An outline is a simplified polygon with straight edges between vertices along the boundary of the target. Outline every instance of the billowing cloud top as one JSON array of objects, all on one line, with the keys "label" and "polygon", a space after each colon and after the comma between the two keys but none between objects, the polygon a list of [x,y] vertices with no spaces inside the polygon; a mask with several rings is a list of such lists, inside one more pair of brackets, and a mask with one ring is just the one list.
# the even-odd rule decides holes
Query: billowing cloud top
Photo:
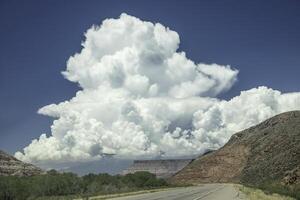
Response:
[{"label": "billowing cloud top", "polygon": [[186,57],[185,53],[178,51],[180,41],[177,33],[158,23],[145,22],[137,18],[123,13],[118,19],[110,19],[104,20],[101,26],[94,26],[87,31],[81,52],[69,58],[66,71],[62,72],[65,78],[73,82],[77,82],[81,88],[71,100],[43,107],[37,112],[55,118],[51,130],[51,135],[42,134],[39,139],[33,140],[31,144],[24,148],[24,152],[17,152],[14,156],[24,161],[34,163],[66,163],[99,159],[106,154],[113,154],[119,158],[153,157],[160,156],[181,156],[201,153],[208,149],[215,149],[221,147],[234,132],[244,129],[278,113],[289,110],[300,109],[300,93],[282,94],[278,91],[263,87],[256,88],[243,92],[238,96],[228,101],[217,99],[217,95],[230,89],[237,79],[238,70],[223,65],[196,63]]}]

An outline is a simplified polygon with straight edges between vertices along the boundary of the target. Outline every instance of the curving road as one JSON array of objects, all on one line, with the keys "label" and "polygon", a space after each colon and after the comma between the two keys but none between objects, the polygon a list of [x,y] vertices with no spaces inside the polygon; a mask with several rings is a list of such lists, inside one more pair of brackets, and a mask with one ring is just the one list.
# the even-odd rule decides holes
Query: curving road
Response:
[{"label": "curving road", "polygon": [[227,184],[203,184],[205,185],[193,186],[194,187],[176,188],[158,192],[143,194],[132,196],[122,197],[118,198],[114,198],[114,200],[239,200],[244,199],[241,194],[233,185]]}]

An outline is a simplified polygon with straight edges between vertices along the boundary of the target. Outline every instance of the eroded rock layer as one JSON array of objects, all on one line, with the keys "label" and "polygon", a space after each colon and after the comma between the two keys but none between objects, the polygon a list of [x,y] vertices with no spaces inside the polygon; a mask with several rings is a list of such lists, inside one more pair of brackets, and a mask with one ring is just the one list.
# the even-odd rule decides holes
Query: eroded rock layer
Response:
[{"label": "eroded rock layer", "polygon": [[8,176],[12,175],[19,176],[28,176],[35,175],[43,173],[43,171],[39,168],[33,165],[26,163],[25,163],[6,153],[0,150],[0,176]]},{"label": "eroded rock layer", "polygon": [[131,166],[126,170],[123,171],[124,176],[126,174],[133,173],[139,171],[147,171],[154,174],[159,178],[166,178],[170,177],[182,169],[192,161],[192,159],[175,159],[171,160],[135,160],[132,166]]}]

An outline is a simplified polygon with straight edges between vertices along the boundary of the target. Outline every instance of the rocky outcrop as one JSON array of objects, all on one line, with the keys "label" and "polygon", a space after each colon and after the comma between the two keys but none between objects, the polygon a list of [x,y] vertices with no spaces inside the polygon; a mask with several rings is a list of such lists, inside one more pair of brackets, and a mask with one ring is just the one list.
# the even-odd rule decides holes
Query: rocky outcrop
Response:
[{"label": "rocky outcrop", "polygon": [[299,183],[300,149],[300,111],[294,111],[281,114],[265,121],[260,124],[233,135],[226,145],[218,150],[209,154],[199,157],[170,179],[172,183],[201,183],[224,182],[234,182],[245,183],[255,185],[267,182],[279,182],[287,184],[295,184]]},{"label": "rocky outcrop", "polygon": [[226,148],[200,157],[193,162],[178,173],[170,179],[174,182],[195,183],[193,182],[210,183],[235,182],[239,181],[241,173],[247,162],[247,155],[249,154],[249,150],[246,146],[242,145],[237,145],[239,146],[234,147],[230,145]]},{"label": "rocky outcrop", "polygon": [[284,177],[282,181],[283,184],[285,185],[289,185],[300,184],[300,166],[298,166],[298,167],[292,170],[286,172]]},{"label": "rocky outcrop", "polygon": [[182,169],[192,161],[192,159],[174,159],[170,160],[135,160],[132,166],[122,172],[123,175],[140,171],[147,171],[151,173],[156,175],[156,177],[161,178],[169,178],[180,170]]},{"label": "rocky outcrop", "polygon": [[43,171],[39,168],[33,165],[26,163],[25,163],[6,153],[0,150],[0,176],[11,176],[9,175],[16,176],[28,176],[37,175],[43,173]]}]

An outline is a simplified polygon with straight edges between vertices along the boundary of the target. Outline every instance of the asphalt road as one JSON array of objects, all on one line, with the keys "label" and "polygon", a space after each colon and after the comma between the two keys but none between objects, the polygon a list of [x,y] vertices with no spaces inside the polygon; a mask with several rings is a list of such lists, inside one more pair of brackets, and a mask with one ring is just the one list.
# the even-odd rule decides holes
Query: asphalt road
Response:
[{"label": "asphalt road", "polygon": [[158,192],[143,194],[131,196],[116,198],[113,199],[116,200],[239,200],[243,199],[242,195],[233,185],[225,184],[203,184],[205,185],[193,186],[194,187],[176,188]]}]

